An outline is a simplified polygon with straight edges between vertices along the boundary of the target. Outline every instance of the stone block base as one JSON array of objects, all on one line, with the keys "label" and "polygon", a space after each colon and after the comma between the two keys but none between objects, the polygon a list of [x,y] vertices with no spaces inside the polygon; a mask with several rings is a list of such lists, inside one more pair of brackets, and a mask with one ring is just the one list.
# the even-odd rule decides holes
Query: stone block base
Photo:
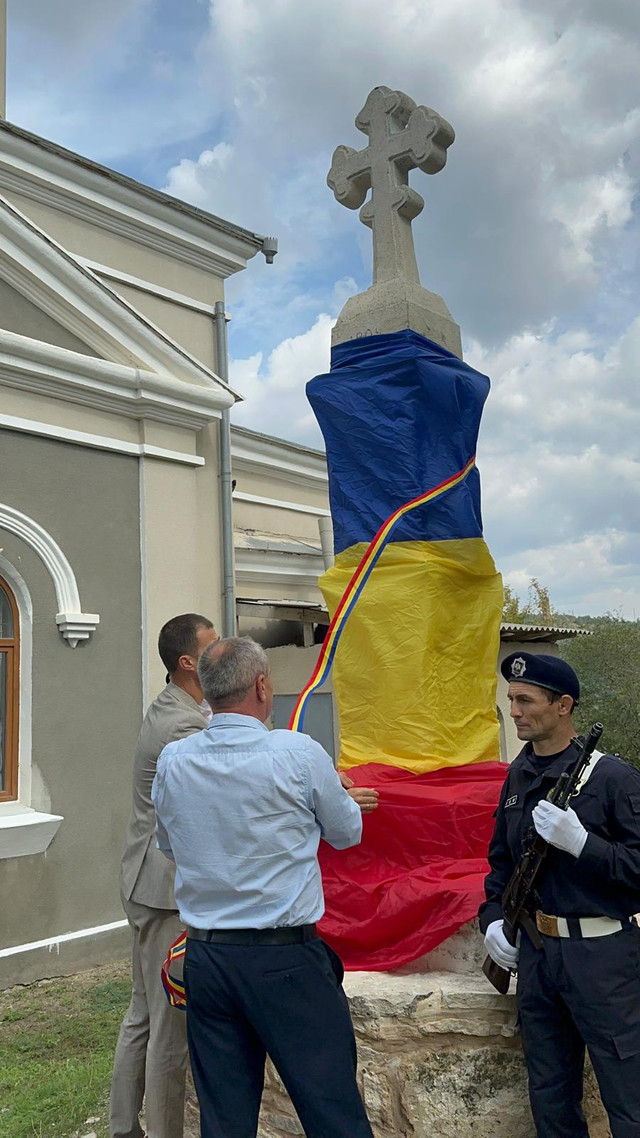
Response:
[{"label": "stone block base", "polygon": [[462,351],[460,329],[451,316],[445,303],[441,297],[422,288],[419,284],[399,278],[374,284],[368,291],[351,296],[342,309],[332,333],[332,345],[367,336],[386,334],[409,329],[417,332],[447,349],[462,359]]},{"label": "stone block base", "polygon": [[[483,977],[432,971],[424,974],[348,973],[344,981],[358,1042],[360,1087],[376,1138],[536,1138],[528,1103],[526,1074],[515,1022],[515,999],[498,996]],[[304,1135],[284,1087],[269,1064],[261,1115],[260,1138],[287,1138]],[[591,1138],[611,1138],[592,1072],[588,1072],[585,1105]],[[192,1088],[188,1092],[186,1138],[197,1136],[197,1106]]]}]

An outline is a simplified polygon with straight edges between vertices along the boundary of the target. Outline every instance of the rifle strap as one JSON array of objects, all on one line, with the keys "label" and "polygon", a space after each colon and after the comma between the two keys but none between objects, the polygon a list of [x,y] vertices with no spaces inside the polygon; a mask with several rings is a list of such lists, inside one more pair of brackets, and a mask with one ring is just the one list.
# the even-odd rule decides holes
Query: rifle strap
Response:
[{"label": "rifle strap", "polygon": [[594,750],[571,796],[574,797],[581,791],[593,772],[598,761],[603,757],[603,753],[597,750]]}]

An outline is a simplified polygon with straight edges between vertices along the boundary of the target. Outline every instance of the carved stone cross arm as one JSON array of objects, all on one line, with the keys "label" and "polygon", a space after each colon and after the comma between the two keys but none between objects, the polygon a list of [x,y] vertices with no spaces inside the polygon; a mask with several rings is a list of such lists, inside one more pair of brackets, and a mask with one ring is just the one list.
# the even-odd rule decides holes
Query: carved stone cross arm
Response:
[{"label": "carved stone cross arm", "polygon": [[361,151],[342,145],[335,150],[327,182],[340,203],[351,209],[362,207],[370,188],[372,198],[361,210],[359,219],[373,230],[374,262],[373,283],[398,278],[419,283],[410,222],[421,212],[424,205],[422,197],[407,184],[409,171],[416,168],[430,174],[439,172],[446,163],[446,153],[455,136],[450,124],[430,108],[419,106],[406,94],[382,86],[374,88],[356,119],[356,127],[368,136],[369,145]]}]

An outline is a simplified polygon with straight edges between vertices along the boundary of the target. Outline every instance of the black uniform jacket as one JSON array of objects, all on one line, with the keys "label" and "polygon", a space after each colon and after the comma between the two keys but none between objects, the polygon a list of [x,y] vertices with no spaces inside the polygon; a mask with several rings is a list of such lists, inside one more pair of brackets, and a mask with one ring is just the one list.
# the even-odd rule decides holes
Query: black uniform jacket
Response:
[{"label": "black uniform jacket", "polygon": [[[581,791],[569,802],[589,834],[579,858],[551,847],[537,886],[543,913],[564,917],[605,916],[624,919],[640,911],[640,773],[614,755],[608,754],[600,758]],[[490,871],[485,880],[486,901],[480,906],[480,925],[483,933],[492,921],[502,918],[501,897],[521,853],[524,838],[532,824],[532,811],[540,799],[545,798],[562,772],[573,765],[578,753],[574,743],[552,759],[534,756],[531,744],[527,744],[513,762],[505,781],[496,813],[496,824],[489,850]]]}]

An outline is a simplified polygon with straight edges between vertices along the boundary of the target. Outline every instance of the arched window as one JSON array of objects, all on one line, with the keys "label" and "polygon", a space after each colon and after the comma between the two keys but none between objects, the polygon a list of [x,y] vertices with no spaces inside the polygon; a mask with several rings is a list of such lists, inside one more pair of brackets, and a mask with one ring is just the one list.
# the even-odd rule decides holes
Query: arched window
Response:
[{"label": "arched window", "polygon": [[12,592],[6,582],[0,576],[0,801],[16,799],[18,791],[18,736],[19,714],[19,622],[17,605]]}]

